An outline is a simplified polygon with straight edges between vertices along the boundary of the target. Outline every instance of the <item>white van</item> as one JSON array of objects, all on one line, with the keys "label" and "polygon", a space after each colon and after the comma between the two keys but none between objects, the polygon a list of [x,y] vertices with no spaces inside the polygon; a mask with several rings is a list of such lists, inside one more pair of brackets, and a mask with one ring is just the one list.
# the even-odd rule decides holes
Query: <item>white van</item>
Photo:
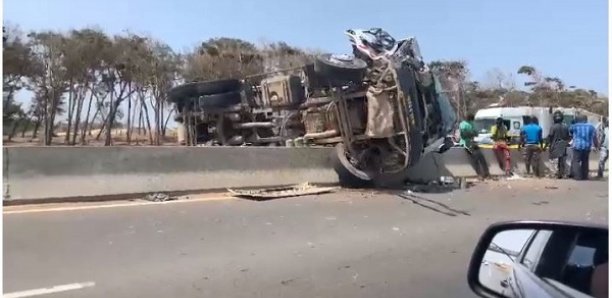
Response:
[{"label": "white van", "polygon": [[603,119],[602,118],[603,116],[598,114],[587,111],[583,109],[577,108],[557,108],[560,110],[564,113],[564,123],[568,125],[568,126],[572,124],[577,114],[586,115],[587,117],[587,122],[595,126],[596,127],[600,124]]},{"label": "white van", "polygon": [[479,134],[475,139],[476,142],[483,144],[493,144],[490,131],[492,126],[495,125],[496,119],[499,117],[503,118],[506,125],[509,129],[508,134],[512,139],[511,143],[516,144],[520,141],[520,131],[527,119],[525,118],[534,116],[538,118],[538,121],[543,130],[543,138],[546,138],[553,123],[553,113],[555,109],[547,107],[535,107],[522,106],[518,107],[499,107],[480,109],[475,115],[474,125]]}]

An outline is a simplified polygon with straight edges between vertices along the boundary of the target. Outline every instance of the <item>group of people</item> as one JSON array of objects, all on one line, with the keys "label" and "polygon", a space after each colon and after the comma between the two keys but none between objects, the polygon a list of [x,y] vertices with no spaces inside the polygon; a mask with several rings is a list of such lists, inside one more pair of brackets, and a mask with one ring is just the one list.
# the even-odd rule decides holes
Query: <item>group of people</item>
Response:
[{"label": "group of people", "polygon": [[[589,157],[593,148],[597,150],[600,154],[597,177],[602,179],[608,156],[608,119],[604,118],[599,128],[587,122],[587,117],[583,115],[578,115],[573,123],[569,126],[563,122],[564,116],[561,111],[554,111],[553,116],[553,123],[546,139],[543,138],[543,130],[536,117],[525,117],[520,136],[519,148],[523,153],[527,174],[542,177],[543,172],[540,166],[541,152],[548,150],[549,160],[553,168],[553,174],[560,179],[568,177],[578,180],[586,180],[589,176]],[[481,178],[489,178],[489,172],[486,160],[474,138],[478,135],[473,123],[475,115],[469,114],[459,125],[460,137],[460,143],[470,154],[473,166]],[[508,134],[509,129],[505,124],[502,117],[496,119],[496,123],[491,127],[491,138],[494,143],[493,149],[500,167],[504,170],[506,175],[512,175],[512,165],[509,145],[511,138]],[[568,157],[571,162],[568,167]],[[568,146],[572,150],[567,150]]]}]

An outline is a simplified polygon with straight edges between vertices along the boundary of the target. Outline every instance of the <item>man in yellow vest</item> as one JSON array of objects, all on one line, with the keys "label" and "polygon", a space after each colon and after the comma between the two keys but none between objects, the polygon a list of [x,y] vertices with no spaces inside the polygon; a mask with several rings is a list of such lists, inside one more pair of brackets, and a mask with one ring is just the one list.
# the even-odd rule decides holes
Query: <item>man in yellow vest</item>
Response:
[{"label": "man in yellow vest", "polygon": [[494,142],[493,150],[500,166],[504,171],[507,176],[511,176],[511,157],[508,145],[510,138],[508,135],[508,128],[504,123],[503,118],[499,117],[496,120],[496,124],[491,127],[491,137]]}]

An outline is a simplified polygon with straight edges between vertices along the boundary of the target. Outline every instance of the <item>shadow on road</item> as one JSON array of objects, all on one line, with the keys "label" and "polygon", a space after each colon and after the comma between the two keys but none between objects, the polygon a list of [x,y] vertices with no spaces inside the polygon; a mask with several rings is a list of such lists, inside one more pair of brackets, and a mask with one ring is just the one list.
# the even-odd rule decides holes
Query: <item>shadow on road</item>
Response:
[{"label": "shadow on road", "polygon": [[443,203],[430,199],[418,196],[414,194],[406,193],[397,194],[400,198],[408,200],[417,205],[433,211],[445,215],[454,217],[460,215],[471,216],[471,214],[466,211],[462,210],[455,209]]}]

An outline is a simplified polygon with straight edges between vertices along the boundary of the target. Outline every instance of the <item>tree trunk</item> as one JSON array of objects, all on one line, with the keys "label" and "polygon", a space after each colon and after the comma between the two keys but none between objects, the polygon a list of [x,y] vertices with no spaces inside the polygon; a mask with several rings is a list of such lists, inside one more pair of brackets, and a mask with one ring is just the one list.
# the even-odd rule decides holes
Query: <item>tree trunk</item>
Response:
[{"label": "tree trunk", "polygon": [[85,145],[85,141],[86,135],[88,131],[89,120],[92,102],[93,100],[93,95],[94,91],[92,90],[91,89],[92,94],[90,96],[87,111],[86,116],[84,122],[84,126],[81,133],[80,139],[80,143],[83,145]]},{"label": "tree trunk", "polygon": [[22,117],[18,117],[20,118],[13,122],[13,123],[11,131],[8,136],[8,139],[6,139],[10,142],[15,135],[17,131],[18,126],[20,125],[24,118]]},{"label": "tree trunk", "polygon": [[87,112],[86,117],[84,121],[84,126],[81,133],[80,142],[83,145],[85,145],[85,142],[86,134],[88,130],[89,120],[91,108],[92,103],[94,94],[94,90],[92,88],[91,93],[89,100]]},{"label": "tree trunk", "polygon": [[154,144],[156,145],[160,145],[160,138],[159,140],[160,132],[160,122],[159,118],[160,112],[160,107],[159,98],[156,93],[155,95],[154,93],[154,97],[155,101],[153,102],[152,100],[152,104],[154,108],[155,131],[154,140]]},{"label": "tree trunk", "polygon": [[[131,91],[124,98],[124,94],[126,87],[131,84],[125,82],[114,102],[113,101],[113,96],[112,96],[114,92],[111,92],[111,98],[110,109],[109,114],[107,118],[107,126],[105,142],[105,146],[111,146],[112,142],[112,130],[116,115],[117,110],[122,101],[127,97],[131,96]],[[130,88],[131,89],[131,85]]]},{"label": "tree trunk", "polygon": [[[130,135],[130,140],[133,135],[134,130],[134,126],[135,126],[133,122],[135,122],[136,118],[136,112],[138,109],[138,103],[137,96],[134,101],[134,107],[132,108],[131,123],[129,128],[128,126],[128,130]],[[138,92],[137,95],[138,97]]]},{"label": "tree trunk", "polygon": [[86,96],[86,90],[87,90],[86,86],[83,86],[79,91],[77,99],[77,103],[75,119],[74,128],[71,143],[71,145],[76,145],[76,140],[77,136],[79,133],[79,129],[81,121],[81,117],[83,106],[84,101]]},{"label": "tree trunk", "polygon": [[[97,140],[95,141],[99,141],[100,138],[102,133],[107,127],[108,118],[110,114],[110,106],[109,108],[109,114],[105,115],[104,116],[104,112],[100,107],[99,111],[101,121],[102,120],[100,129],[95,139]],[[98,104],[103,105],[103,101],[100,103]]]},{"label": "tree trunk", "polygon": [[138,134],[140,135],[142,134],[143,120],[143,110],[142,103],[139,111],[139,115],[138,130]]},{"label": "tree trunk", "polygon": [[53,100],[49,98],[53,92],[49,92],[48,90],[45,90],[45,97],[44,104],[45,102],[44,108],[45,106],[44,117],[44,132],[43,141],[45,146],[47,146],[51,145],[52,137],[51,139],[50,133],[52,130],[52,123],[50,126],[50,110],[49,112],[50,107],[49,103],[51,103],[51,107],[53,104]]},{"label": "tree trunk", "polygon": [[13,87],[9,87],[8,89],[7,98],[6,96],[7,100],[5,101],[4,102],[3,109],[6,111],[10,105],[10,103],[12,100],[14,92],[15,91]]},{"label": "tree trunk", "polygon": [[33,128],[32,140],[33,140],[37,137],[38,131],[40,127],[42,121],[39,119],[37,119],[35,123],[34,130]]},{"label": "tree trunk", "polygon": [[[142,114],[143,110],[142,103],[139,109],[138,127],[138,132],[139,136],[142,135],[143,119]],[[138,139],[137,144],[139,144],[139,140]]]},{"label": "tree trunk", "polygon": [[70,139],[70,135],[72,126],[72,122],[74,114],[75,104],[75,100],[73,83],[74,82],[70,81],[70,85],[68,103],[68,111],[67,124],[67,128],[65,138],[64,140],[66,144],[69,144]]},{"label": "tree trunk", "polygon": [[175,109],[173,109],[169,111],[163,126],[162,129],[162,136],[166,136],[167,125],[168,125],[169,120],[173,114],[174,110]]},{"label": "tree trunk", "polygon": [[140,99],[141,99],[141,104],[144,109],[144,111],[147,127],[149,135],[149,139],[150,145],[153,145],[154,144],[153,139],[151,128],[150,120],[148,112],[148,108],[146,102],[144,98],[144,95],[142,95]]},{"label": "tree trunk", "polygon": [[161,99],[160,118],[160,137],[163,141],[163,137],[165,137],[165,127],[164,129],[165,122],[164,114],[165,102],[163,98]]},{"label": "tree trunk", "polygon": [[108,119],[108,116],[104,117],[105,116],[101,115],[101,119],[104,120],[101,122],[101,126],[98,132],[98,133],[95,138],[96,141],[99,141],[101,136],[103,132],[104,131],[105,131]]},{"label": "tree trunk", "polygon": [[25,135],[28,129],[29,128],[32,121],[33,120],[29,117],[26,117],[26,125],[24,125],[22,130],[21,133],[21,137],[24,138],[25,138]]},{"label": "tree trunk", "polygon": [[129,146],[131,143],[131,113],[132,103],[132,99],[130,96],[128,99],[127,124],[126,137],[126,140]]},{"label": "tree trunk", "polygon": [[[55,127],[56,129],[55,125],[56,109],[54,104],[50,117],[49,128],[48,134],[49,132],[49,139],[48,137],[49,143],[48,145],[51,145],[54,135]],[[60,100],[54,100],[53,102],[55,103]]]},{"label": "tree trunk", "polygon": [[[114,110],[114,105],[115,101],[113,100],[114,90],[112,90],[110,96],[109,112],[107,116],[107,117],[104,122],[103,127],[105,126],[106,127],[105,134],[105,142],[104,146],[110,146],[111,144],[112,130],[112,123],[114,119],[112,117]],[[97,140],[100,135],[101,135],[102,129],[101,129],[99,134],[98,135]]]}]

